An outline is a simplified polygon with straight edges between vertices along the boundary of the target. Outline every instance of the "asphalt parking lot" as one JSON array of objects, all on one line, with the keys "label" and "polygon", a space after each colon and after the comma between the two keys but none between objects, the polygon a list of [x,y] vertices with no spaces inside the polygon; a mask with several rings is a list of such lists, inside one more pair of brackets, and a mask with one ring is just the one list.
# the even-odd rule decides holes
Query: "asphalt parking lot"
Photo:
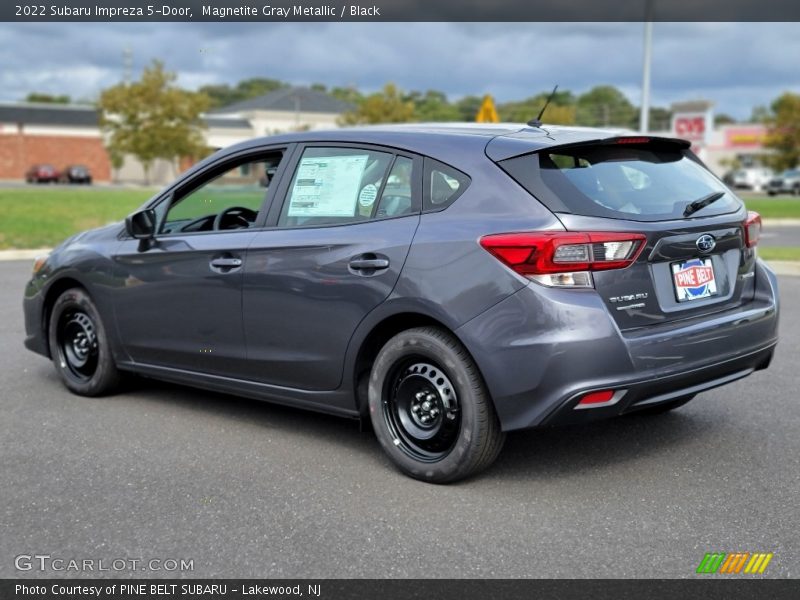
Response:
[{"label": "asphalt parking lot", "polygon": [[[449,487],[414,482],[394,471],[370,432],[360,432],[354,422],[166,384],[141,382],[116,397],[90,399],[73,396],[61,386],[49,362],[23,349],[21,297],[30,262],[0,262],[0,455],[0,577],[76,576],[80,573],[16,572],[13,558],[24,553],[109,561],[119,558],[193,559],[193,577],[489,577],[692,577],[705,552],[774,552],[765,577],[797,577],[800,572],[800,409],[798,363],[800,347],[800,277],[781,277],[782,337],[772,368],[726,387],[706,392],[681,410],[659,417],[630,417],[592,425],[512,434],[494,468],[477,478]],[[174,576],[181,573],[143,571],[81,575]]]},{"label": "asphalt parking lot", "polygon": [[800,225],[781,225],[777,226],[773,225],[766,225],[762,233],[759,242],[759,246],[770,247],[790,247],[800,245]]}]

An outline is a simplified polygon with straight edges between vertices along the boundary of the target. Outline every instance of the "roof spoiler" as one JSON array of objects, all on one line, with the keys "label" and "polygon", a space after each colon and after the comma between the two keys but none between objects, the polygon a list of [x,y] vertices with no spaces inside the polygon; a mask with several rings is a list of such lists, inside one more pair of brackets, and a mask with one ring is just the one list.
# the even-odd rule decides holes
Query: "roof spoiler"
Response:
[{"label": "roof spoiler", "polygon": [[545,149],[564,148],[592,145],[619,145],[627,144],[633,146],[669,146],[683,150],[691,148],[691,142],[678,138],[640,134],[633,132],[602,132],[587,130],[578,130],[555,133],[540,133],[532,134],[530,128],[507,135],[498,136],[491,139],[485,150],[487,157],[496,162],[517,156],[537,152]]}]

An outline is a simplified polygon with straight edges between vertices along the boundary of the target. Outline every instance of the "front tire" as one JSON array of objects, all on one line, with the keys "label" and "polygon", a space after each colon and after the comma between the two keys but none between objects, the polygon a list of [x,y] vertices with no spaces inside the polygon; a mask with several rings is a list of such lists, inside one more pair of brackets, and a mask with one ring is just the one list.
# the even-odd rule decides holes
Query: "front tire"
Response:
[{"label": "front tire", "polygon": [[447,483],[468,477],[488,467],[497,457],[505,439],[488,393],[476,365],[463,345],[449,333],[437,327],[421,327],[405,331],[391,338],[379,352],[370,375],[368,392],[370,413],[374,431],[385,452],[400,470],[413,478],[435,483]]},{"label": "front tire", "polygon": [[98,396],[110,393],[118,386],[120,376],[113,359],[106,332],[98,311],[88,294],[80,288],[73,288],[62,293],[55,302],[50,315],[48,336],[52,359],[59,377],[68,389],[74,393],[85,396]]}]

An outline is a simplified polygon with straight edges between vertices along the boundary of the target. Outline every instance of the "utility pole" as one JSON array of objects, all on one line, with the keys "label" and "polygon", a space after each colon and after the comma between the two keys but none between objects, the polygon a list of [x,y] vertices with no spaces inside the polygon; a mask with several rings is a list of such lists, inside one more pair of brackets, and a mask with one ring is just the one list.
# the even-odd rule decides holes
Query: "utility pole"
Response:
[{"label": "utility pole", "polygon": [[123,81],[126,86],[130,83],[132,75],[132,70],[133,54],[131,48],[128,46],[123,49]]},{"label": "utility pole", "polygon": [[652,20],[653,12],[653,0],[647,0],[645,10],[644,35],[643,64],[642,87],[640,114],[640,131],[644,133],[648,133],[649,127],[650,97],[651,63],[653,22]]}]

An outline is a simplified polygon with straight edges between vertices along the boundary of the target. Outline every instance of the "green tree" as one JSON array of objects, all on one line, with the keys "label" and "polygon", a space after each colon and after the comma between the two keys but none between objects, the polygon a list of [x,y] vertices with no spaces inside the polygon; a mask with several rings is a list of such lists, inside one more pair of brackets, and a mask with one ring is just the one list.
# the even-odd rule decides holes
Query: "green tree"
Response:
[{"label": "green tree", "polygon": [[364,97],[359,90],[352,86],[345,87],[334,87],[327,92],[335,98],[354,105],[358,105],[364,98]]},{"label": "green tree", "polygon": [[231,104],[263,95],[288,86],[285,82],[279,80],[267,78],[251,78],[240,81],[233,87],[228,84],[212,84],[200,87],[198,91],[207,95],[209,99],[210,107],[215,108],[223,107]]},{"label": "green tree", "polygon": [[242,100],[257,97],[288,86],[285,82],[279,80],[268,78],[251,78],[239,82],[236,87],[236,91]]},{"label": "green tree", "polygon": [[343,114],[340,119],[340,123],[344,125],[390,123],[398,123],[414,121],[415,117],[414,103],[404,98],[400,90],[392,83],[387,83],[381,91],[365,97],[354,110]]},{"label": "green tree", "polygon": [[751,114],[750,121],[754,123],[763,123],[769,119],[770,115],[770,111],[767,107],[762,105],[758,105],[753,108]]},{"label": "green tree", "polygon": [[406,96],[406,99],[411,101],[414,105],[414,109],[417,120],[427,122],[435,122],[458,121],[460,118],[460,113],[457,107],[449,102],[445,94],[439,91],[433,90],[428,90],[423,94],[420,92],[412,92]]},{"label": "green tree", "polygon": [[211,108],[219,108],[233,103],[238,101],[239,97],[236,91],[227,84],[214,84],[200,87],[198,91],[205,94],[209,99],[209,104]]},{"label": "green tree", "polygon": [[638,118],[638,111],[621,91],[612,85],[602,85],[594,87],[577,98],[576,111],[576,121],[579,125],[596,127],[609,126],[627,126]]},{"label": "green tree", "polygon": [[168,160],[174,164],[180,157],[200,157],[207,152],[202,131],[205,126],[200,116],[208,107],[209,101],[205,94],[183,90],[175,85],[176,74],[165,71],[161,61],[155,61],[144,70],[140,80],[128,84],[122,83],[102,91],[98,105],[100,112],[100,125],[106,135],[106,143],[111,156],[133,155],[141,162],[148,182],[151,167],[158,158]]},{"label": "green tree", "polygon": [[735,118],[725,113],[719,113],[714,116],[714,125],[717,126],[733,124],[737,122]]},{"label": "green tree", "polygon": [[[501,121],[520,122],[524,123],[536,118],[544,105],[551,92],[543,92],[535,96],[530,97],[524,100],[504,103],[497,106],[498,113]],[[565,90],[556,92],[542,117],[543,123],[566,125],[574,124],[576,119],[576,109],[575,98],[571,92]]]},{"label": "green tree", "polygon": [[455,107],[459,114],[459,120],[469,122],[474,122],[482,103],[482,97],[474,95],[469,95],[463,97],[455,103]]},{"label": "green tree", "polygon": [[24,101],[34,103],[70,104],[71,100],[70,96],[66,95],[53,95],[45,93],[31,92],[26,97]]},{"label": "green tree", "polygon": [[789,92],[786,92],[772,102],[769,113],[765,120],[768,130],[765,146],[774,150],[775,154],[768,161],[773,168],[780,170],[795,168],[800,162],[800,95]]},{"label": "green tree", "polygon": [[[671,127],[671,119],[672,115],[670,110],[662,107],[651,107],[649,118],[649,129],[652,131],[669,131]],[[639,129],[639,110],[637,107],[635,116],[631,121],[629,126],[633,129]]]}]

